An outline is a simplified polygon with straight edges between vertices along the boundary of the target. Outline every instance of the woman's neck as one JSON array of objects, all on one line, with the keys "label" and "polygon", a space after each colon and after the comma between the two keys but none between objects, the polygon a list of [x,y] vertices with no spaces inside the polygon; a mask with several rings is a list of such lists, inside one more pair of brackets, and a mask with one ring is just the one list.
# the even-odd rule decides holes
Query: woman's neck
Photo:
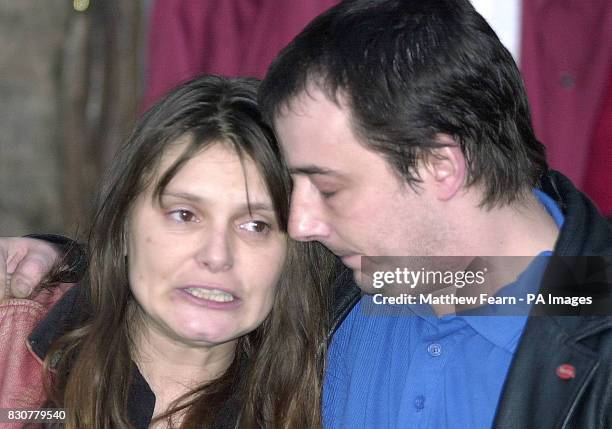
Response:
[{"label": "woman's neck", "polygon": [[236,340],[219,345],[207,346],[196,344],[186,344],[173,338],[151,322],[147,323],[143,321],[142,325],[135,337],[134,361],[155,395],[155,404],[154,417],[166,411],[175,400],[205,383],[218,378],[230,365],[234,356],[236,345]]}]

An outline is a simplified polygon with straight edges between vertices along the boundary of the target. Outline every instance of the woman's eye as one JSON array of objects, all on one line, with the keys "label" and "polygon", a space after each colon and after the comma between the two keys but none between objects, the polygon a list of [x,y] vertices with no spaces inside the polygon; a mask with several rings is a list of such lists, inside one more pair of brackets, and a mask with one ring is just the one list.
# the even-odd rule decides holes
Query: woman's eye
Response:
[{"label": "woman's eye", "polygon": [[169,213],[170,218],[178,222],[184,223],[197,221],[196,217],[191,211],[183,209],[179,209],[181,210],[176,210]]},{"label": "woman's eye", "polygon": [[270,225],[266,222],[254,220],[251,220],[239,225],[239,228],[250,232],[262,234],[260,233],[266,233],[270,230]]}]

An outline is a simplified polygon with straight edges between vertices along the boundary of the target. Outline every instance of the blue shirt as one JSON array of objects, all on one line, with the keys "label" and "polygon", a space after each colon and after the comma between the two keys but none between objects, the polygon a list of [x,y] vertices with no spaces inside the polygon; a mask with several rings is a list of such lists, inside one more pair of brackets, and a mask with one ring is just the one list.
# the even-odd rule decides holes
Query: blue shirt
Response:
[{"label": "blue shirt", "polygon": [[[328,429],[339,428],[490,428],[509,367],[526,322],[526,316],[447,316],[439,318],[418,313],[414,316],[399,316],[378,311],[374,314],[363,309],[372,298],[365,295],[352,310],[336,332],[330,346],[323,393],[323,413],[324,427]],[[537,258],[516,282],[531,283],[542,274],[546,265],[545,258]],[[563,221],[562,214],[551,198],[536,189],[537,196],[560,227]],[[550,255],[549,251],[540,255]]]}]

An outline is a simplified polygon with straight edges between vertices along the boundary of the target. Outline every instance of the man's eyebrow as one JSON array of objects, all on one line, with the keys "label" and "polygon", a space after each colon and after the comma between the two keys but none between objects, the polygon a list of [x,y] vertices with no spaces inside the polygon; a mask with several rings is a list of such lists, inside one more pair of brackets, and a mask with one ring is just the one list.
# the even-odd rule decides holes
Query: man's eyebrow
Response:
[{"label": "man's eyebrow", "polygon": [[[161,193],[161,197],[173,197],[179,199],[185,200],[197,204],[205,204],[209,201],[207,199],[191,193],[185,192],[179,192],[165,191]],[[249,202],[245,200],[246,201],[237,208],[240,210],[249,211],[263,211],[276,212],[271,204],[267,202],[253,201]]]},{"label": "man's eyebrow", "polygon": [[295,175],[320,175],[337,176],[341,176],[341,174],[334,170],[322,167],[316,166],[305,166],[301,167],[297,167],[289,168],[290,174]]}]

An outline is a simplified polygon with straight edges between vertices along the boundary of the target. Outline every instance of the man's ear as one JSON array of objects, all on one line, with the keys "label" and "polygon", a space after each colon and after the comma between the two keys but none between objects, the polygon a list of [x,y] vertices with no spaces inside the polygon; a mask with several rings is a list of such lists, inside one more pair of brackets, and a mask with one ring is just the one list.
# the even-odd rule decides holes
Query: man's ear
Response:
[{"label": "man's ear", "polygon": [[443,201],[447,201],[453,198],[465,183],[467,174],[467,169],[464,155],[458,143],[450,136],[446,134],[436,134],[436,140],[445,146],[428,151],[424,156],[422,162],[423,173],[427,176],[428,182],[437,199]]}]

